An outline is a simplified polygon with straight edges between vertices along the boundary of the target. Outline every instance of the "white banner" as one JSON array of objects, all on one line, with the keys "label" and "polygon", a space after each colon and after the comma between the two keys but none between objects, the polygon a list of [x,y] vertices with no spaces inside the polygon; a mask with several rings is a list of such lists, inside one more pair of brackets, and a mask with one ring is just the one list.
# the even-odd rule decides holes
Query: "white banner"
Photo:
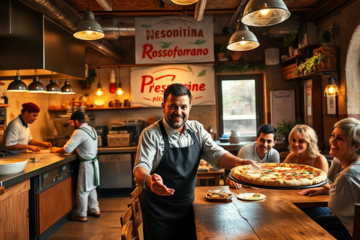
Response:
[{"label": "white banner", "polygon": [[181,83],[187,87],[191,91],[192,97],[192,105],[215,105],[215,77],[212,65],[161,65],[163,66],[149,67],[135,67],[131,69],[131,102],[135,105],[139,105],[147,107],[161,107],[161,103],[163,102],[163,94],[168,85],[175,83]]},{"label": "white banner", "polygon": [[214,62],[213,41],[213,20],[212,16],[204,16],[203,20],[199,22],[192,18],[183,19],[182,17],[167,16],[169,17],[153,18],[135,18],[135,42],[136,64],[155,63],[175,63],[198,62]]}]

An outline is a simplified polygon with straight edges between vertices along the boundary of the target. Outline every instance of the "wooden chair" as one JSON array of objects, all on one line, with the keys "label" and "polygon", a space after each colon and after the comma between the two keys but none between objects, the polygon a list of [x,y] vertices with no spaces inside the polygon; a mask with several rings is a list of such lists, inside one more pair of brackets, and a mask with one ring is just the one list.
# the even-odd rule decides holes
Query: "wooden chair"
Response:
[{"label": "wooden chair", "polygon": [[354,220],[353,231],[353,240],[360,240],[360,229],[359,231],[360,227],[360,203],[356,203],[355,206]]},{"label": "wooden chair", "polygon": [[122,215],[120,218],[120,222],[122,226],[121,231],[121,239],[124,240],[132,240],[134,237],[134,230],[133,213],[132,208],[131,206],[127,208],[127,209]]},{"label": "wooden chair", "polygon": [[[134,236],[138,237],[141,240],[143,240],[142,221],[142,214],[140,204],[140,198],[139,200],[141,189],[138,185],[131,194],[130,192],[130,196],[131,198],[130,203],[132,208],[132,212],[134,223]],[[140,230],[139,228],[140,226]]]}]

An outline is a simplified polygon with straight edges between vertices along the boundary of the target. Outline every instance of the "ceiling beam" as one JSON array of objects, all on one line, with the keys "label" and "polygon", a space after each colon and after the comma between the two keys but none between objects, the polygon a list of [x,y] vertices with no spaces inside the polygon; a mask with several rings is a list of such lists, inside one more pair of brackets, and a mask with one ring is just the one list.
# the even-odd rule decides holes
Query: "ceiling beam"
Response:
[{"label": "ceiling beam", "polygon": [[[171,15],[181,15],[183,14],[183,10],[176,10],[172,11],[168,10],[166,11],[113,11],[109,12],[103,11],[94,11],[92,12],[97,16],[111,15],[112,16],[124,16],[122,17],[129,16],[150,16]],[[213,9],[215,10],[206,10],[204,14],[232,14],[234,13],[236,9],[225,9],[219,10]],[[316,9],[314,8],[289,8],[290,12],[308,12],[313,11]],[[186,10],[187,15],[188,14],[194,14],[194,10]],[[86,12],[82,11],[78,14],[82,15]]]},{"label": "ceiling beam", "polygon": [[343,5],[348,3],[358,1],[356,0],[327,0],[325,1],[321,1],[314,11],[313,11],[307,15],[306,20],[307,21],[309,21],[316,22],[332,12],[333,11],[337,9],[337,10]]}]

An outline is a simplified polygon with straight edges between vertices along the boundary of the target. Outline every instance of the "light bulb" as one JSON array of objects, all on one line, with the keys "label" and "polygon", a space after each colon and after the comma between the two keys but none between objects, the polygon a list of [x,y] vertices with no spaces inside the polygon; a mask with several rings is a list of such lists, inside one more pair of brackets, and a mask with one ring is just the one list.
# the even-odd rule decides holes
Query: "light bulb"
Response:
[{"label": "light bulb", "polygon": [[333,88],[332,86],[328,89],[330,94],[333,94],[335,91],[334,86]]},{"label": "light bulb", "polygon": [[262,9],[264,10],[260,10],[260,13],[263,15],[267,15],[269,13],[269,9]]},{"label": "light bulb", "polygon": [[85,31],[89,34],[91,34],[93,32],[91,31]]},{"label": "light bulb", "polygon": [[104,91],[100,88],[98,90],[97,88],[96,95],[99,96],[103,96],[104,95]]},{"label": "light bulb", "polygon": [[116,95],[120,95],[119,96],[123,94],[123,92],[122,88],[118,88],[116,91]]},{"label": "light bulb", "polygon": [[246,43],[246,41],[240,41],[240,45],[245,45]]}]

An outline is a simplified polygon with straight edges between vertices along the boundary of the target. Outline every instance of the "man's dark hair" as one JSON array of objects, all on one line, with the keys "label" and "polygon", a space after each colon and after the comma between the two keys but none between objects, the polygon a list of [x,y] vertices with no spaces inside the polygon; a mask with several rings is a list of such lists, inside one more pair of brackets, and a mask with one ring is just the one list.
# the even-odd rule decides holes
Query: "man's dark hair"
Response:
[{"label": "man's dark hair", "polygon": [[166,89],[164,93],[164,103],[166,103],[168,97],[171,93],[174,96],[181,96],[188,95],[190,104],[191,104],[191,93],[188,88],[187,88],[183,85],[179,83],[176,83],[169,85]]},{"label": "man's dark hair", "polygon": [[257,133],[257,137],[259,137],[261,133],[268,134],[274,134],[274,142],[276,139],[277,133],[275,128],[272,125],[268,124],[265,124],[261,125],[258,129]]}]

